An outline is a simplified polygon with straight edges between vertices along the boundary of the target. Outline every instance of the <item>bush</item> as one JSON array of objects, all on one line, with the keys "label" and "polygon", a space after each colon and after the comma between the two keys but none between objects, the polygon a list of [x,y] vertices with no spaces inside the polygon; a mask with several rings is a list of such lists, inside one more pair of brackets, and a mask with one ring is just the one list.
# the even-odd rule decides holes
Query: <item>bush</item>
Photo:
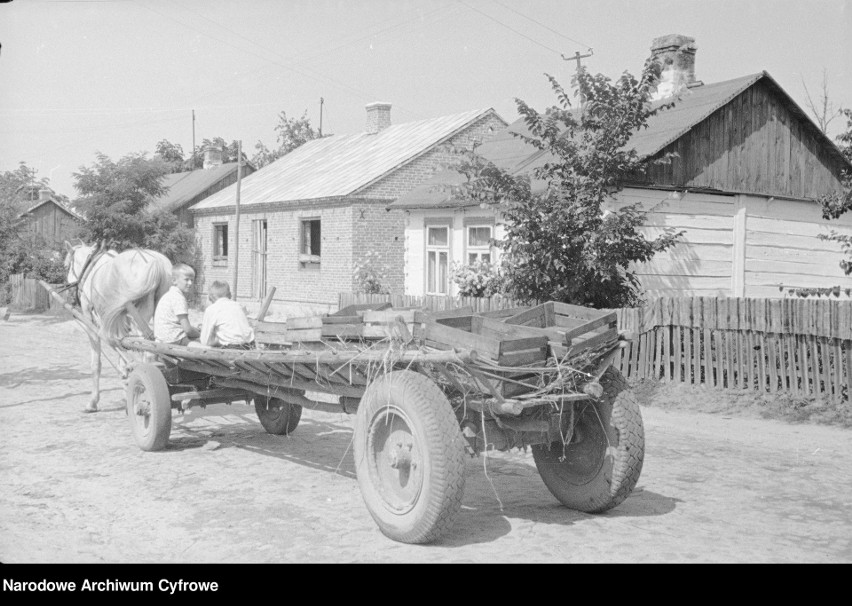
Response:
[{"label": "bush", "polygon": [[388,294],[389,290],[386,284],[386,269],[384,265],[379,265],[379,253],[372,251],[365,254],[363,260],[355,264],[353,272],[354,284],[356,292],[367,294]]},{"label": "bush", "polygon": [[503,276],[498,267],[486,261],[479,260],[472,264],[466,265],[453,265],[452,279],[458,288],[459,296],[474,297],[489,297],[502,291],[505,283]]}]

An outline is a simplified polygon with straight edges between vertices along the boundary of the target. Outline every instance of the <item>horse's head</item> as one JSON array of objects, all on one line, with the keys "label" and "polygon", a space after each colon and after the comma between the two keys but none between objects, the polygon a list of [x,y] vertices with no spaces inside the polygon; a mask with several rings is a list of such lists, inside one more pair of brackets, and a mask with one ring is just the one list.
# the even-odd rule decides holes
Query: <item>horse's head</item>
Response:
[{"label": "horse's head", "polygon": [[78,281],[88,260],[96,252],[96,247],[92,245],[86,245],[81,240],[79,244],[73,245],[66,241],[65,244],[67,252],[65,257],[64,264],[67,271],[67,283],[72,284]]}]

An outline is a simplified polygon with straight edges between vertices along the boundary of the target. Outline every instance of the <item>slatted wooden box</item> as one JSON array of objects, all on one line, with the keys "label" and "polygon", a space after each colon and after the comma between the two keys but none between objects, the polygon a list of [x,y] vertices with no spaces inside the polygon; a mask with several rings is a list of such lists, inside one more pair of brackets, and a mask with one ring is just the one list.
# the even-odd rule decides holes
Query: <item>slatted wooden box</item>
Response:
[{"label": "slatted wooden box", "polygon": [[548,302],[502,319],[506,324],[524,326],[535,330],[548,337],[551,355],[561,360],[567,356],[569,359],[616,342],[618,338],[617,323],[617,315],[615,311],[600,310],[557,302]]}]

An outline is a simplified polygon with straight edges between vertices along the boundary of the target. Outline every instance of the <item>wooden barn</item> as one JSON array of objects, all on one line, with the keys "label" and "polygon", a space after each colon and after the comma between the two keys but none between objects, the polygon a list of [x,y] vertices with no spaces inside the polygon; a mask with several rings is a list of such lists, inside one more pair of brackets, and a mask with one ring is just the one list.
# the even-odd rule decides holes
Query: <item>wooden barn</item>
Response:
[{"label": "wooden barn", "polygon": [[[644,231],[653,236],[668,226],[686,232],[681,244],[636,268],[647,295],[705,295],[761,297],[783,297],[787,289],[839,286],[852,289],[852,279],[844,275],[838,264],[844,256],[839,244],[818,238],[833,231],[852,235],[852,216],[825,221],[815,198],[841,189],[842,170],[852,168],[833,143],[766,71],[706,86],[694,79],[694,41],[681,35],[656,39],[652,50],[667,67],[658,95],[660,104],[676,94],[676,106],[657,114],[629,143],[648,163],[645,178],[625,185],[615,201],[615,207],[639,202],[649,213]],[[445,173],[400,199],[392,206],[407,213],[406,264],[411,280],[406,283],[406,294],[431,294],[428,261],[424,256],[430,225],[447,224],[456,235],[446,250],[453,260],[466,263],[465,251],[474,232],[464,225],[484,221],[486,212],[470,202],[434,192],[434,184],[454,181]],[[515,174],[527,173],[550,158],[510,134],[525,129],[521,119],[482,148],[485,156]],[[673,152],[669,164],[653,163]]]},{"label": "wooden barn", "polygon": [[41,237],[51,246],[57,247],[65,241],[75,237],[80,224],[86,220],[67,204],[65,200],[49,188],[43,187],[33,194],[37,199],[32,206],[18,217],[18,223],[22,229]]}]

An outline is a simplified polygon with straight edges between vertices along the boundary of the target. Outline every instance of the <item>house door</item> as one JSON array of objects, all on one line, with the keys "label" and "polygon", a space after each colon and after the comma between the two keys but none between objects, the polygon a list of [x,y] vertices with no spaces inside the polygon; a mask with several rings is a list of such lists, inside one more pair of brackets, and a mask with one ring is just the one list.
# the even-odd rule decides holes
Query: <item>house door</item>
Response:
[{"label": "house door", "polygon": [[252,235],[253,239],[252,250],[252,297],[261,301],[266,295],[267,281],[267,220],[252,220]]}]

